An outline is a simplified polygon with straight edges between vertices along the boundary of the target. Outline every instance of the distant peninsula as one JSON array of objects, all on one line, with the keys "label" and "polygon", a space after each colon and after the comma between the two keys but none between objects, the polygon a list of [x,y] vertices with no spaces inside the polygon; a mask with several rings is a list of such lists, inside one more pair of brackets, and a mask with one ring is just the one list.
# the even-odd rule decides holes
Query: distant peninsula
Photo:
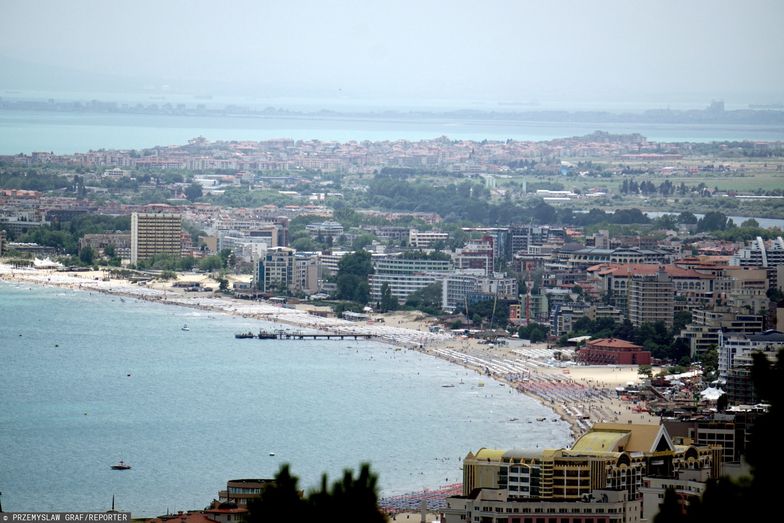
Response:
[{"label": "distant peninsula", "polygon": [[550,122],[567,123],[632,123],[700,125],[715,124],[750,125],[784,125],[784,106],[776,104],[765,106],[752,106],[748,109],[725,110],[723,101],[715,101],[703,109],[680,110],[665,108],[634,112],[541,110],[509,111],[510,104],[501,104],[502,110],[474,110],[426,111],[420,110],[348,111],[323,110],[313,111],[302,111],[273,107],[255,107],[251,105],[211,103],[203,97],[194,97],[195,103],[169,102],[164,95],[156,97],[147,102],[124,102],[91,100],[87,101],[50,99],[44,100],[26,100],[0,97],[0,110],[95,113],[145,114],[183,116],[202,116],[274,118],[373,119],[387,120],[391,118],[405,120],[453,119],[487,121]]}]

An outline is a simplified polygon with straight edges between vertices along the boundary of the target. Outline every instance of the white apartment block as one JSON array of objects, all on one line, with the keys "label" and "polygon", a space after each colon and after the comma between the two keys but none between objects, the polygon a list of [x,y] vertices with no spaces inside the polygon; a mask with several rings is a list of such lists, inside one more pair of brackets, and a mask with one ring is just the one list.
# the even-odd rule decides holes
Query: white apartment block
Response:
[{"label": "white apartment block", "polygon": [[448,233],[435,231],[419,231],[416,229],[409,229],[409,246],[416,248],[429,248],[438,241],[445,242],[448,240]]},{"label": "white apartment block", "polygon": [[371,301],[381,301],[381,287],[385,282],[389,285],[391,294],[402,304],[410,294],[427,286],[441,280],[444,274],[452,271],[452,263],[448,260],[408,259],[401,257],[384,257],[374,261],[374,272],[369,278]]}]

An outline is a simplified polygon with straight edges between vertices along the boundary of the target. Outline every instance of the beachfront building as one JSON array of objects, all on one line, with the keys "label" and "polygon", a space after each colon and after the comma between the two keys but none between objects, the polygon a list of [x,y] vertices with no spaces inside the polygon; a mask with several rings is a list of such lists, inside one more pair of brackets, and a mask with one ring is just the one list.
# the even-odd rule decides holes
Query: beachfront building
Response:
[{"label": "beachfront building", "polygon": [[217,238],[217,251],[227,249],[233,252],[238,259],[245,261],[249,261],[262,257],[267,249],[280,246],[279,241],[281,237],[281,225],[272,223],[260,225],[252,229],[234,230],[229,230],[223,229],[218,231]]},{"label": "beachfront building", "polygon": [[623,340],[612,338],[604,338],[588,341],[585,346],[577,351],[577,360],[582,363],[593,365],[651,365],[651,355],[650,351],[643,350],[642,346]]},{"label": "beachfront building", "polygon": [[479,285],[479,278],[483,271],[472,273],[472,271],[462,271],[445,274],[441,280],[442,288],[442,309],[446,311],[453,311],[465,308],[468,302],[468,296],[473,293],[477,292]]},{"label": "beachfront building", "polygon": [[180,257],[182,250],[182,215],[171,213],[138,213],[134,212],[131,216],[131,235],[130,260],[132,264],[159,254],[169,255],[175,257]]},{"label": "beachfront building", "polygon": [[571,332],[575,321],[587,315],[588,306],[583,303],[574,303],[568,304],[562,303],[558,303],[553,305],[550,315],[550,331],[553,336],[559,336]]},{"label": "beachfront building", "polygon": [[115,256],[124,259],[129,259],[131,251],[131,236],[129,233],[116,232],[110,233],[85,234],[79,241],[79,250],[89,247],[95,251],[103,253],[110,246],[114,250]]},{"label": "beachfront building", "polygon": [[[450,521],[459,521],[461,515],[475,521],[474,516],[513,518],[533,518],[562,517],[602,518],[609,522],[623,512],[585,512],[590,500],[603,500],[604,491],[613,492],[616,500],[641,501],[646,478],[662,478],[679,479],[682,473],[699,473],[701,478],[715,478],[721,474],[721,449],[717,447],[675,444],[664,425],[599,423],[595,425],[568,449],[532,451],[480,449],[476,454],[469,452],[463,463],[463,496],[448,498]],[[470,499],[496,499],[499,504],[482,514],[482,507],[490,505],[466,503]],[[640,521],[648,516],[644,503],[633,521]],[[501,508],[501,514],[496,513],[495,507]]]},{"label": "beachfront building", "polygon": [[3,256],[6,240],[6,231],[1,229],[0,230],[0,257]]},{"label": "beachfront building", "polygon": [[283,247],[276,247],[267,250],[264,256],[257,261],[254,265],[254,283],[257,289],[261,290],[262,292],[285,291],[289,289],[293,282],[296,264],[295,251],[294,249]]},{"label": "beachfront building", "polygon": [[319,264],[317,254],[295,253],[295,267],[292,285],[295,290],[309,294],[317,293],[319,289]]},{"label": "beachfront building", "polygon": [[401,256],[394,257],[383,257],[373,260],[374,273],[369,276],[370,296],[373,303],[381,300],[381,288],[385,282],[389,287],[392,296],[402,304],[410,294],[442,280],[445,275],[452,271],[452,262],[448,260],[438,260],[423,258],[409,258]]}]

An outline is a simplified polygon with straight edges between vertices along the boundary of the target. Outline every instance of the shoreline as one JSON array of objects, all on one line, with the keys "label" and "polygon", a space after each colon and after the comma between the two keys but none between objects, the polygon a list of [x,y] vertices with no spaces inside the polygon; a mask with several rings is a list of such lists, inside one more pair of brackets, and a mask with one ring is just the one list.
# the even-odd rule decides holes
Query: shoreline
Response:
[{"label": "shoreline", "polygon": [[93,272],[68,273],[49,270],[15,269],[0,262],[0,281],[95,292],[167,305],[173,305],[249,319],[272,322],[302,329],[337,334],[370,334],[374,341],[417,351],[469,369],[509,387],[551,409],[558,418],[568,424],[572,438],[576,439],[594,423],[604,421],[625,423],[638,422],[658,422],[658,418],[639,411],[615,397],[614,386],[637,380],[636,368],[557,366],[552,357],[552,351],[543,344],[504,346],[481,345],[478,340],[430,332],[426,329],[433,319],[420,313],[400,312],[383,314],[383,322],[368,324],[311,315],[307,304],[296,308],[286,308],[266,303],[178,291],[168,282],[139,287],[124,279],[103,280],[103,271]]}]

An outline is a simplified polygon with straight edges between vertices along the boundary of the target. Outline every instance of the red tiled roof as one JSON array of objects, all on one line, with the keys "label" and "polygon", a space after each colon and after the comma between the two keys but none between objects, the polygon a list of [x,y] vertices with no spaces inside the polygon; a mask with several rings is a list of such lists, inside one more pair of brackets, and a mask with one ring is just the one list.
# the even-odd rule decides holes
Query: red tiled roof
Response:
[{"label": "red tiled roof", "polygon": [[620,349],[638,350],[643,348],[641,346],[624,340],[612,338],[600,338],[602,339],[591,340],[587,342],[587,346],[591,348],[598,348],[602,347]]}]

